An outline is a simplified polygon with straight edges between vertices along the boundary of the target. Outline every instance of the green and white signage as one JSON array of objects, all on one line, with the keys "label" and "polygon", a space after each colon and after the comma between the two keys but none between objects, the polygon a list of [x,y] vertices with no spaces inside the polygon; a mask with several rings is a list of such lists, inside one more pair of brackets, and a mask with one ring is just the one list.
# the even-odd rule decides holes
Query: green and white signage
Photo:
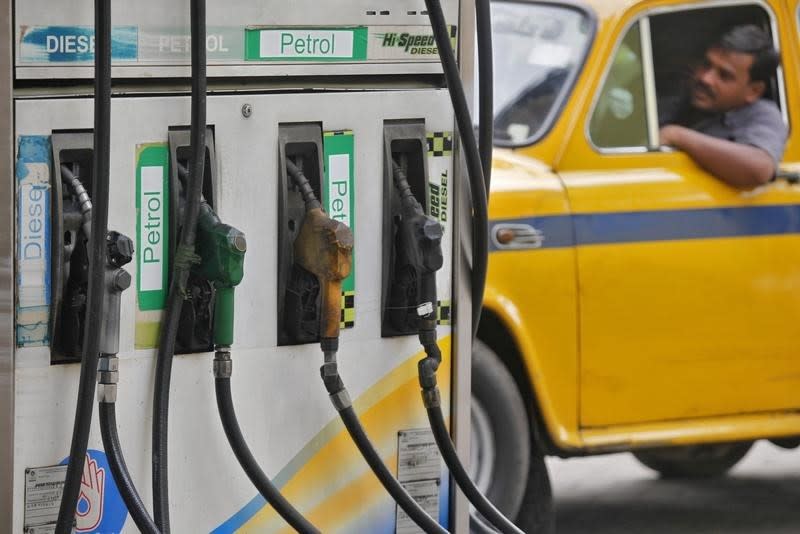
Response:
[{"label": "green and white signage", "polygon": [[245,40],[245,60],[252,61],[367,61],[368,27],[336,28],[292,28],[265,28],[247,29]]},{"label": "green and white signage", "polygon": [[[323,196],[324,208],[331,218],[341,222],[355,231],[354,158],[354,137],[351,131],[332,131],[323,133],[324,172]],[[350,328],[354,326],[355,317],[355,258],[350,274],[342,283],[342,328]]]},{"label": "green and white signage", "polygon": [[138,150],[136,185],[137,233],[137,286],[139,310],[146,311],[163,309],[166,300],[168,275],[169,183],[169,153],[167,144],[139,145]]}]

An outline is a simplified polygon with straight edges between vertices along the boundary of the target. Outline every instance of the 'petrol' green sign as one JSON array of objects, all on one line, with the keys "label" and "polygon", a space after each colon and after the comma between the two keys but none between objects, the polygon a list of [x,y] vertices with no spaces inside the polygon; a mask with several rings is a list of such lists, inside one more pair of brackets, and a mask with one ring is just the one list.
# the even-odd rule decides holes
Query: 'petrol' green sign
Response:
[{"label": "'petrol' green sign", "polygon": [[351,28],[268,28],[246,29],[245,59],[249,61],[367,61],[368,27],[353,27]]}]

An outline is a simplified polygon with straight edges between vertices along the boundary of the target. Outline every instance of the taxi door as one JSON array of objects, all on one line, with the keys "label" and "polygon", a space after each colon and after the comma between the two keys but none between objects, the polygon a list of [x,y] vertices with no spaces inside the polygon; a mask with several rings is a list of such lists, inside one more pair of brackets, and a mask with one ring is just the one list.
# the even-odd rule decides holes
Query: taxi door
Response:
[{"label": "taxi door", "polygon": [[[736,190],[703,171],[685,154],[658,148],[658,109],[653,48],[655,28],[664,28],[662,17],[687,13],[686,21],[730,21],[757,15],[770,26],[783,55],[784,69],[776,82],[775,95],[790,126],[800,125],[797,109],[788,109],[785,103],[800,104],[797,84],[783,81],[800,79],[790,39],[797,39],[796,28],[783,23],[780,5],[730,3],[701,8],[689,4],[640,12],[623,19],[616,42],[609,45],[605,74],[596,81],[557,168],[565,185],[572,211],[578,262],[580,346],[580,423],[583,429],[800,408],[800,327],[800,186],[781,179],[751,191]],[[784,168],[796,167],[800,146],[796,132],[787,145]],[[703,28],[673,27],[672,31],[687,36]]]}]

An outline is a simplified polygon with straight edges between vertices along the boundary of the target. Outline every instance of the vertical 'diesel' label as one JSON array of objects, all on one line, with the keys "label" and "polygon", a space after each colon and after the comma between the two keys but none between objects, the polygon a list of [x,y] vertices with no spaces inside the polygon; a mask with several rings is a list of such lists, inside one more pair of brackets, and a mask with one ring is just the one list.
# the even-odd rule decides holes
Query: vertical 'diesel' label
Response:
[{"label": "vertical 'diesel' label", "polygon": [[51,295],[50,248],[50,213],[51,195],[50,172],[50,140],[48,136],[20,136],[16,169],[17,189],[17,251],[16,255],[17,293],[16,344],[20,347],[48,345],[49,340],[48,331],[49,327]]},{"label": "vertical 'diesel' label", "polygon": [[137,168],[137,282],[139,309],[143,311],[163,309],[166,299],[167,284],[169,215],[168,204],[168,149],[166,144],[140,146]]}]

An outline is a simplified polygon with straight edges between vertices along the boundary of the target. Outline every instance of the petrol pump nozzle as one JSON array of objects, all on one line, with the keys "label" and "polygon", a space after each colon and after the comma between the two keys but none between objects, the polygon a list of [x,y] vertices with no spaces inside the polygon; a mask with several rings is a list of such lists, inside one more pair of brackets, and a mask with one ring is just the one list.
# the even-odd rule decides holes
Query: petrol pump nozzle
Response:
[{"label": "petrol pump nozzle", "polygon": [[324,212],[307,179],[299,168],[292,161],[287,161],[287,170],[300,190],[305,202],[306,210],[305,218],[294,244],[294,254],[296,263],[317,277],[321,285],[320,337],[324,344],[329,344],[339,336],[341,310],[341,282],[350,274],[352,263],[352,253],[354,242],[352,231],[344,224],[331,218]]},{"label": "petrol pump nozzle", "polygon": [[340,308],[342,280],[350,274],[354,241],[352,232],[346,225],[329,217],[322,209],[307,179],[293,162],[287,160],[287,170],[304,197],[306,210],[305,218],[294,244],[294,259],[297,264],[318,278],[321,289],[320,332],[320,345],[324,355],[324,363],[320,370],[322,378],[331,400],[355,444],[380,481],[402,509],[427,533],[446,534],[445,530],[420,507],[392,475],[369,440],[353,408],[348,392],[338,372],[337,356],[341,314]]},{"label": "petrol pump nozzle", "polygon": [[233,344],[234,316],[234,287],[240,283],[243,277],[243,269],[244,257],[247,247],[244,233],[239,230],[221,222],[218,216],[206,202],[202,202],[199,215],[197,245],[199,254],[202,259],[198,269],[203,276],[213,283],[217,291],[214,318],[214,344],[218,347],[229,347]]},{"label": "petrol pump nozzle", "polygon": [[214,314],[214,335],[215,355],[213,363],[217,404],[224,431],[234,454],[248,477],[261,494],[296,531],[305,534],[320,534],[318,530],[293,507],[280,493],[265,474],[252,454],[243,436],[237,419],[232,397],[231,379],[233,365],[230,347],[233,343],[234,317],[234,288],[243,280],[243,264],[247,246],[244,233],[233,227],[223,223],[211,207],[203,200],[199,209],[196,246],[201,260],[196,270],[216,287],[216,298]]},{"label": "petrol pump nozzle", "polygon": [[351,230],[344,224],[331,218],[318,206],[307,211],[304,221],[294,245],[295,260],[302,267],[313,274],[320,280],[321,292],[320,334],[321,339],[338,338],[341,318],[341,291],[342,281],[349,275],[351,270],[354,239]]},{"label": "petrol pump nozzle", "polygon": [[436,296],[435,273],[443,266],[443,255],[441,245],[443,234],[442,225],[433,217],[426,215],[422,207],[412,192],[408,182],[406,173],[401,165],[393,161],[393,170],[394,182],[400,194],[399,253],[406,263],[418,273],[418,294],[417,313],[425,328],[435,328]]},{"label": "petrol pump nozzle", "polygon": [[418,335],[427,357],[419,362],[419,375],[426,399],[426,404],[438,404],[438,390],[434,393],[436,386],[436,372],[441,361],[441,354],[436,341],[436,272],[443,266],[443,255],[441,245],[443,234],[442,225],[435,219],[425,214],[424,210],[411,191],[403,165],[392,160],[394,183],[400,194],[399,249],[398,253],[403,260],[417,275],[417,298],[416,309],[418,320]]}]

